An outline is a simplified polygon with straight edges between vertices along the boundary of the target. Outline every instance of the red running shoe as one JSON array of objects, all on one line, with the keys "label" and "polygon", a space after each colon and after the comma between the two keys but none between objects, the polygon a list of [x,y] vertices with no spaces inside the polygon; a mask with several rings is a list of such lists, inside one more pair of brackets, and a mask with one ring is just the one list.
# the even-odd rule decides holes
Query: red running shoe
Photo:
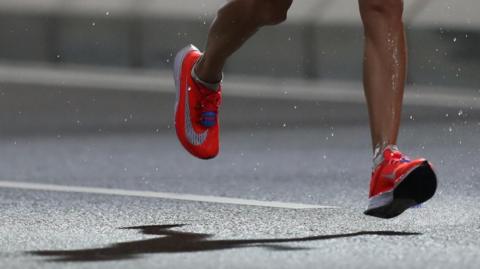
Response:
[{"label": "red running shoe", "polygon": [[417,159],[412,161],[401,152],[394,146],[390,146],[385,149],[383,153],[383,159],[377,166],[372,173],[372,177],[370,185],[369,203],[368,208],[364,213],[367,215],[383,218],[392,218],[399,215],[409,208],[420,204],[430,199],[434,195],[437,185],[437,179],[434,171],[430,163],[424,159]]},{"label": "red running shoe", "polygon": [[199,50],[192,45],[190,45],[179,52],[176,56],[174,66],[174,74],[175,84],[177,92],[175,108],[175,125],[177,136],[183,146],[193,155],[199,158],[204,159],[214,158],[219,153],[219,132],[218,111],[221,101],[221,88],[217,91],[211,90],[196,82],[191,75],[193,67],[202,54]]}]

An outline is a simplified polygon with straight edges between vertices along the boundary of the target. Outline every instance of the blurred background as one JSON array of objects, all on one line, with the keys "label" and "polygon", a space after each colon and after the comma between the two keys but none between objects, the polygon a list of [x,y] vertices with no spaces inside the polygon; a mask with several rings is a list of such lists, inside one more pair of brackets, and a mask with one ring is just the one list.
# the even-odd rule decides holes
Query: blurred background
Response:
[{"label": "blurred background", "polygon": [[[2,134],[80,131],[146,130],[157,131],[171,128],[174,89],[170,73],[173,58],[177,50],[191,43],[203,48],[207,31],[216,11],[226,1],[222,0],[175,0],[0,0],[0,121]],[[300,0],[294,2],[287,22],[280,26],[264,28],[233,57],[226,67],[226,101],[224,120],[228,126],[283,126],[285,122],[294,122],[298,125],[328,121],[365,122],[361,83],[363,38],[357,0]],[[450,113],[474,114],[480,79],[477,74],[480,70],[480,18],[477,13],[480,8],[480,2],[472,0],[405,0],[405,15],[410,53],[408,79],[410,97],[406,99],[406,119],[435,117],[439,119]],[[446,107],[441,113],[428,113],[424,106]],[[243,112],[257,111],[259,115],[254,120],[244,119]]]},{"label": "blurred background", "polygon": [[[191,43],[203,48],[209,26],[217,10],[226,0],[0,0],[0,268],[256,268],[334,268],[476,268],[480,262],[480,179],[480,29],[480,0],[405,0],[405,16],[410,54],[407,86],[399,144],[411,157],[425,156],[438,168],[439,190],[432,202],[393,221],[379,221],[361,216],[366,204],[372,165],[370,135],[362,84],[363,32],[356,0],[294,0],[287,22],[276,27],[265,27],[231,59],[225,69],[224,94],[220,117],[222,123],[221,154],[209,162],[193,158],[178,144],[173,126],[175,92],[171,68],[176,51]],[[153,192],[198,195],[337,206],[333,209],[303,210],[280,209],[149,198]],[[249,249],[241,243],[263,238],[297,238],[305,243],[252,244]],[[58,193],[50,190],[76,190],[71,186],[87,187],[88,193]],[[124,191],[148,191],[144,197],[127,197]],[[41,254],[53,249],[58,256],[38,257],[31,252]],[[168,231],[156,225],[176,224]],[[141,226],[143,233],[126,227]],[[100,193],[117,193],[121,196],[105,196]]]}]

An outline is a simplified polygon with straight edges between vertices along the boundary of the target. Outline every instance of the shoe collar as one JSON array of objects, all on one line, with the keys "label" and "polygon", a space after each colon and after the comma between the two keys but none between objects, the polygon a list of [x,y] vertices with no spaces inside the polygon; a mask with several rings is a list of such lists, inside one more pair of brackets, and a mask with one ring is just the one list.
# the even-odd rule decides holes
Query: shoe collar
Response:
[{"label": "shoe collar", "polygon": [[191,76],[196,83],[200,84],[207,89],[213,91],[217,91],[221,90],[221,87],[223,79],[223,72],[221,75],[221,79],[217,82],[208,82],[203,80],[197,75],[196,70],[197,65],[203,58],[203,53],[198,59],[193,66],[191,70]]},{"label": "shoe collar", "polygon": [[400,152],[397,145],[388,145],[384,147],[376,147],[373,159],[373,165],[372,170],[375,171],[378,166],[383,163],[384,160],[392,158],[394,153],[399,152]]}]

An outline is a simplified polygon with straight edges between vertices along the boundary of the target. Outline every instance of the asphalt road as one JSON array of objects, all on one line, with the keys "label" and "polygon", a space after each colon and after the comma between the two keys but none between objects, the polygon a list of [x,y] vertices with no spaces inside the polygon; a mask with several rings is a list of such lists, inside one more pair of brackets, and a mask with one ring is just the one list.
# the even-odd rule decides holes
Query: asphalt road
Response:
[{"label": "asphalt road", "polygon": [[368,130],[366,126],[347,124],[329,126],[297,128],[287,125],[283,128],[232,129],[223,133],[222,152],[218,158],[210,161],[196,160],[185,153],[176,141],[172,130],[158,133],[128,133],[26,136],[5,136],[0,141],[0,180],[40,183],[205,195],[335,206],[339,208],[300,210],[150,198],[0,188],[0,268],[296,268],[477,268],[480,261],[480,224],[479,138],[480,126],[476,120],[453,120],[439,123],[407,123],[402,130],[400,145],[411,157],[422,155],[433,161],[439,175],[439,189],[433,200],[392,220],[380,220],[362,215],[366,205],[371,162]]}]

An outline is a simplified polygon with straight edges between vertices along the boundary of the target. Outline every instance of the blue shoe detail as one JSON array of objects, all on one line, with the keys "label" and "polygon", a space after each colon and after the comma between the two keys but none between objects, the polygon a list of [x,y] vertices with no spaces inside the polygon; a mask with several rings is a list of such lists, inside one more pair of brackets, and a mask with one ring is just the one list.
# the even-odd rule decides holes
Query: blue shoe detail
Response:
[{"label": "blue shoe detail", "polygon": [[201,115],[201,122],[200,120],[201,125],[207,128],[211,128],[211,127],[215,126],[217,113],[215,112],[207,111],[209,112],[203,112]]}]

